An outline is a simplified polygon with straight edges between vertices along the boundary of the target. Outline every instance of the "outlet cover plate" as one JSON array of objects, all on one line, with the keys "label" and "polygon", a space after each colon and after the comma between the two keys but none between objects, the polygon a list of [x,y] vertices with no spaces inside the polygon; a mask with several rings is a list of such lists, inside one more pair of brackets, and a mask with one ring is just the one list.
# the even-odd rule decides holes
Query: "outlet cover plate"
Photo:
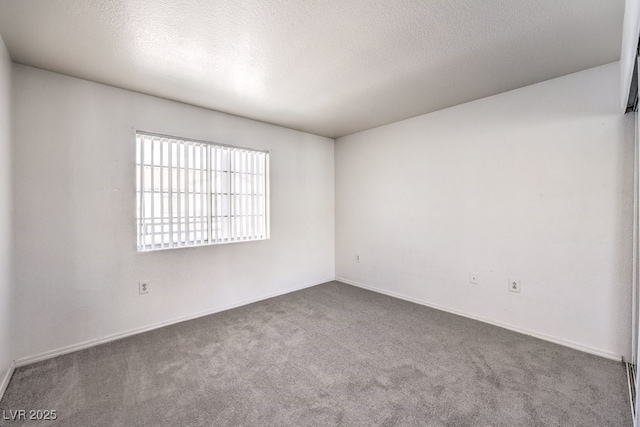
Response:
[{"label": "outlet cover plate", "polygon": [[144,294],[149,293],[149,286],[148,281],[143,281],[139,282],[139,292],[140,294]]},{"label": "outlet cover plate", "polygon": [[509,282],[509,291],[519,293],[521,292],[521,281],[516,279],[510,279]]}]

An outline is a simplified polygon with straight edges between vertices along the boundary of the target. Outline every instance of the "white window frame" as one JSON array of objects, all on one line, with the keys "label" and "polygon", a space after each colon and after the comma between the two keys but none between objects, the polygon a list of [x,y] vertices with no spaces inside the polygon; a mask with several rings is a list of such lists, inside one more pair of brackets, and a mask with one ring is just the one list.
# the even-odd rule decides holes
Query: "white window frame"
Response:
[{"label": "white window frame", "polygon": [[270,151],[160,134],[137,130],[135,135],[136,153],[136,219],[137,251],[141,252],[262,240],[270,239],[269,172]]}]

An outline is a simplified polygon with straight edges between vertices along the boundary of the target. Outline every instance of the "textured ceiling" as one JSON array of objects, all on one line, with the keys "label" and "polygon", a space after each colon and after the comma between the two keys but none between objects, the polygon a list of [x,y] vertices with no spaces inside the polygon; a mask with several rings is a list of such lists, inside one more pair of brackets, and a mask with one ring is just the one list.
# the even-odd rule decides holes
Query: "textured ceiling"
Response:
[{"label": "textured ceiling", "polygon": [[183,0],[0,0],[0,32],[14,61],[49,70],[330,137],[341,136],[618,60],[620,55],[624,0],[354,0],[350,1],[316,0],[294,1],[272,0],[201,1]]}]

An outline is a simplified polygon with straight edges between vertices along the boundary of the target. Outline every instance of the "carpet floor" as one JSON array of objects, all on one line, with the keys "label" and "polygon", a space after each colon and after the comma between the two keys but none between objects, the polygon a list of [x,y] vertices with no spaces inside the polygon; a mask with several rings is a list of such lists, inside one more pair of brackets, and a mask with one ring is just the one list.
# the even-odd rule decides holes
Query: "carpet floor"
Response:
[{"label": "carpet floor", "polygon": [[0,413],[9,418],[9,410],[57,410],[57,421],[11,421],[0,418],[0,426],[28,425],[41,426],[317,426],[329,425],[362,426],[632,426],[624,365],[483,323],[336,282],[331,282],[290,294],[170,326],[16,369],[0,406]]}]

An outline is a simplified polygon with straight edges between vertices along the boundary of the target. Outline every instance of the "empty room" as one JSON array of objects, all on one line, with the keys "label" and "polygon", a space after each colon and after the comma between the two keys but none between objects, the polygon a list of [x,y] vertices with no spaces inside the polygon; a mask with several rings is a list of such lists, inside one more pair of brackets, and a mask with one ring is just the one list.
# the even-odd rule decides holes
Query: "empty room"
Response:
[{"label": "empty room", "polygon": [[433,0],[362,1],[0,0],[0,426],[638,426],[637,372],[640,295],[638,92],[638,42],[640,35],[640,0]]}]

